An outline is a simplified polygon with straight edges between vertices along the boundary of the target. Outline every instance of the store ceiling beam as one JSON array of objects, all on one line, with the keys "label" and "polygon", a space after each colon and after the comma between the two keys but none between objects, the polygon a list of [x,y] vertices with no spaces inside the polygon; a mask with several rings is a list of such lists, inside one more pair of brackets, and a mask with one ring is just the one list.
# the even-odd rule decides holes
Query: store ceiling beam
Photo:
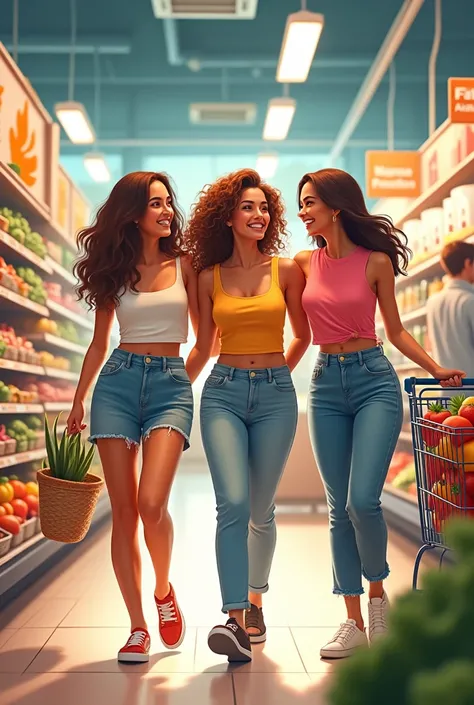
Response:
[{"label": "store ceiling beam", "polygon": [[[93,54],[97,52],[103,55],[128,55],[131,51],[131,44],[129,39],[124,37],[96,36],[87,37],[82,36],[75,46],[74,50],[76,54]],[[46,37],[42,35],[40,37],[32,36],[20,36],[20,41],[18,45],[18,54],[43,55],[58,55],[71,53],[71,44],[68,40],[60,39],[57,37]],[[0,42],[4,44],[9,52],[13,52],[13,45],[10,36],[0,36]]]},{"label": "store ceiling beam", "polygon": [[349,139],[357,127],[368,106],[413,23],[423,5],[424,0],[405,0],[396,17],[377,54],[346,117],[336,138],[331,154],[331,163],[334,164],[341,155]]},{"label": "store ceiling beam", "polygon": [[[269,142],[259,139],[236,139],[164,138],[139,137],[135,138],[124,138],[98,139],[94,144],[102,149],[119,148],[131,148],[165,147],[176,148],[183,147],[196,149],[213,147],[220,148],[224,147],[235,148],[249,147],[254,148],[268,149]],[[329,149],[333,143],[333,139],[290,139],[278,145],[278,150],[282,152],[297,149],[305,150],[310,149]],[[379,139],[354,139],[348,142],[347,147],[360,149],[381,148],[386,146],[386,136]],[[83,153],[78,145],[73,145],[67,140],[62,140],[61,145],[61,154],[65,150],[70,153]],[[397,144],[400,148],[407,149],[414,148],[419,145],[419,141],[409,140],[397,140]]]},{"label": "store ceiling beam", "polygon": [[[132,87],[163,86],[198,86],[213,85],[222,86],[222,77],[214,75],[197,75],[193,74],[188,76],[119,76],[115,77],[107,76],[101,78],[101,86]],[[323,74],[311,77],[306,81],[305,86],[330,85],[351,85],[360,83],[360,76],[347,74],[332,77]],[[275,85],[274,75],[251,77],[242,75],[227,75],[228,84],[250,86],[254,85]],[[37,76],[29,73],[31,84],[57,86],[68,85],[68,76]],[[426,84],[426,73],[414,74],[397,74],[397,84],[418,84]],[[92,86],[95,82],[94,76],[80,76],[75,79],[75,86]],[[437,83],[446,84],[446,76],[437,76]]]},{"label": "store ceiling beam", "polygon": [[[278,63],[278,57],[253,57],[203,56],[196,52],[185,54],[181,50],[178,27],[178,23],[174,18],[163,19],[163,27],[168,64],[175,67],[188,66],[193,70],[226,68],[235,69],[257,68],[264,69],[275,69]],[[366,68],[371,65],[372,58],[362,56],[322,58],[314,60],[313,66],[323,69]]]}]

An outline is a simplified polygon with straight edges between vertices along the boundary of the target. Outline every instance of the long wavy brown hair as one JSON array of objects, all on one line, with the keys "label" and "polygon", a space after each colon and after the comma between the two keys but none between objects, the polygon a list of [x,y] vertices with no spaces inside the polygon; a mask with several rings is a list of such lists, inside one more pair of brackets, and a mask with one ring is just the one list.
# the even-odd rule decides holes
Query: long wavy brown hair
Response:
[{"label": "long wavy brown hair", "polygon": [[192,258],[194,269],[199,272],[215,264],[224,262],[232,255],[234,241],[232,229],[227,223],[238,205],[243,191],[249,188],[260,188],[266,196],[270,217],[270,223],[263,239],[257,243],[261,252],[271,256],[276,255],[285,248],[286,229],[285,208],[279,191],[262,181],[258,173],[251,169],[243,169],[220,178],[212,184],[207,186],[200,192],[197,202],[193,205],[190,218],[185,233],[185,246]]},{"label": "long wavy brown hair", "polygon": [[139,220],[148,206],[150,185],[155,181],[161,181],[170,195],[174,216],[171,223],[171,236],[159,239],[159,249],[173,259],[182,253],[184,217],[177,203],[175,193],[169,177],[165,174],[153,172],[132,172],[121,178],[113,188],[108,198],[98,211],[94,223],[77,234],[77,242],[81,255],[73,270],[80,283],[76,289],[79,299],[84,299],[91,308],[114,307],[119,304],[120,297],[128,287],[136,292],[136,286],[141,278],[137,267],[142,249],[142,239],[135,221]]},{"label": "long wavy brown hair", "polygon": [[[312,183],[319,197],[325,205],[334,210],[340,211],[339,217],[347,235],[353,243],[369,250],[383,252],[389,256],[396,276],[400,274],[405,274],[412,252],[407,246],[407,236],[395,226],[388,216],[370,214],[367,209],[362,191],[356,180],[347,172],[337,169],[328,168],[311,173],[307,173],[301,180],[298,187],[298,201],[300,201],[303,187],[308,182]],[[327,245],[326,240],[321,236],[316,236],[317,247],[323,247]]]}]

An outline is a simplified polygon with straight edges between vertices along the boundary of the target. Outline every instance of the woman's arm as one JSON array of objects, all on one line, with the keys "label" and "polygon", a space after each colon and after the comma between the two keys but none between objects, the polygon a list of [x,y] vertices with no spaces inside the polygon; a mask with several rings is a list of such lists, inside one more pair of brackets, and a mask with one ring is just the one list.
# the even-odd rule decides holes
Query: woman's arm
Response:
[{"label": "woman's arm", "polygon": [[212,317],[213,303],[212,299],[213,285],[213,270],[209,269],[200,273],[198,279],[199,324],[196,344],[191,351],[186,362],[186,369],[191,382],[194,382],[210,358],[216,338],[216,326]]},{"label": "woman's arm", "polygon": [[73,406],[67,421],[67,425],[68,433],[78,433],[85,428],[83,420],[85,414],[84,407],[84,400],[96,376],[104,361],[108,351],[110,336],[114,315],[114,309],[100,309],[95,311],[95,324],[93,337],[84,359],[80,376],[74,399]]},{"label": "woman's arm", "polygon": [[181,262],[183,275],[183,279],[187,294],[188,300],[189,314],[194,332],[197,338],[198,331],[199,317],[198,290],[198,276],[193,267],[191,258],[189,256],[181,257]]},{"label": "woman's arm", "polygon": [[395,279],[391,260],[385,253],[373,252],[370,257],[367,269],[367,277],[369,282],[375,282],[377,297],[388,340],[404,355],[435,378],[442,381],[442,387],[461,386],[461,379],[467,375],[461,370],[443,368],[433,360],[415,340],[402,325],[395,296]]},{"label": "woman's arm", "polygon": [[295,261],[290,259],[282,258],[279,262],[280,278],[285,297],[289,317],[293,332],[294,337],[289,346],[285,356],[290,372],[294,369],[301,359],[306,351],[311,341],[311,335],[307,317],[302,307],[301,299],[305,286],[305,276],[299,265]]}]

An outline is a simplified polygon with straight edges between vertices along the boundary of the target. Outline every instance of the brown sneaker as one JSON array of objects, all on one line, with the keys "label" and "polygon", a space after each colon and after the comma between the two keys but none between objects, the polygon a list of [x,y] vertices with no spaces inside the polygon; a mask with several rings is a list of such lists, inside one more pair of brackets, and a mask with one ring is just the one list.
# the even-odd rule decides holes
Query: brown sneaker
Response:
[{"label": "brown sneaker", "polygon": [[[266,641],[266,626],[264,620],[262,608],[258,608],[256,605],[252,604],[245,614],[245,624],[251,643],[262,643]],[[256,629],[256,632],[249,632],[249,629]]]}]

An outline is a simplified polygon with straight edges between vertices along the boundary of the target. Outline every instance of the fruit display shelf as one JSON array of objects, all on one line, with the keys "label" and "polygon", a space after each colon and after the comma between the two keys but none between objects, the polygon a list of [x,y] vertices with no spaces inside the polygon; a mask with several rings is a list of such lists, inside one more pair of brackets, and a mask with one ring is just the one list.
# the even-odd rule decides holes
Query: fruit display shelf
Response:
[{"label": "fruit display shelf", "polygon": [[89,319],[85,318],[85,314],[80,314],[73,311],[60,304],[55,301],[48,299],[47,304],[49,311],[68,319],[88,330],[93,332],[94,325]]},{"label": "fruit display shelf", "polygon": [[49,238],[66,246],[75,252],[77,248],[73,238],[71,238],[54,222],[48,209],[39,202],[17,174],[6,164],[0,160],[0,193],[3,199],[11,207],[23,212],[28,213],[28,219],[33,229],[39,232],[44,236]]},{"label": "fruit display shelf", "polygon": [[50,367],[44,367],[37,365],[33,365],[16,361],[0,358],[0,369],[29,374],[35,376],[43,376],[54,379],[61,379],[73,381],[77,381],[79,378],[79,374],[71,371]]},{"label": "fruit display shelf", "polygon": [[18,311],[18,309],[26,309],[35,313],[43,317],[49,317],[50,313],[47,307],[37,303],[1,285],[0,286],[0,300],[2,312],[7,309]]},{"label": "fruit display shelf", "polygon": [[53,274],[55,274],[74,287],[77,283],[75,276],[64,267],[60,264],[51,258],[47,257],[46,260],[47,265],[51,270]]},{"label": "fruit display shelf", "polygon": [[10,258],[22,260],[31,264],[42,270],[44,272],[51,275],[54,272],[47,258],[43,259],[37,255],[31,250],[20,243],[7,233],[0,228],[0,247],[7,252]]},{"label": "fruit display shelf", "polygon": [[42,448],[20,453],[5,455],[0,457],[0,469],[10,468],[21,464],[43,459],[46,454],[46,448]]},{"label": "fruit display shelf", "polygon": [[45,347],[57,348],[84,355],[87,351],[87,347],[74,343],[49,333],[35,333],[28,336],[29,340],[34,343],[38,343]]},{"label": "fruit display shelf", "polygon": [[40,403],[31,404],[13,403],[9,402],[7,403],[0,403],[0,414],[42,414],[45,410],[43,405]]}]

